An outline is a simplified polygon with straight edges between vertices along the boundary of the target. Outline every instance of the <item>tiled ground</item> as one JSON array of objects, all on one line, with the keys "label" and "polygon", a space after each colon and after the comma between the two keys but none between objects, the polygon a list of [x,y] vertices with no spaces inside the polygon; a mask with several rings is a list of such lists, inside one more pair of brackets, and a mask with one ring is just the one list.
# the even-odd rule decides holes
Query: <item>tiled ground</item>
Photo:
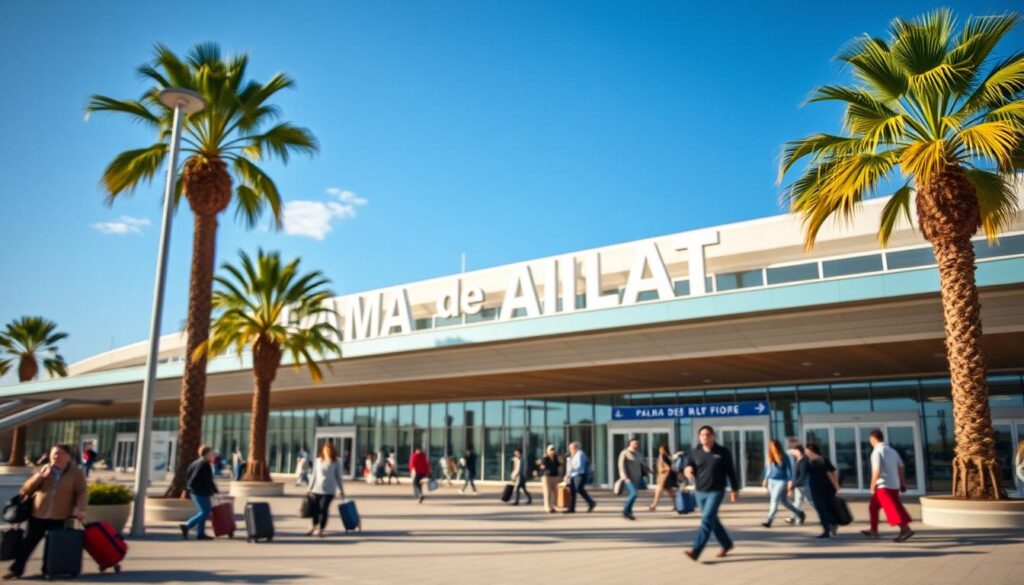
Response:
[{"label": "tiled ground", "polygon": [[[483,583],[487,585],[524,582],[645,584],[692,582],[780,584],[971,584],[1024,584],[1024,533],[1001,531],[960,532],[916,526],[919,535],[908,543],[896,544],[889,540],[869,541],[857,534],[863,524],[847,527],[836,541],[815,541],[816,526],[793,527],[782,524],[768,531],[760,526],[766,506],[765,497],[751,496],[737,504],[724,506],[723,518],[738,546],[726,560],[713,558],[718,546],[710,545],[701,564],[693,564],[681,552],[694,537],[698,516],[676,517],[667,500],[657,513],[646,511],[650,495],[643,495],[637,507],[639,520],[631,523],[620,516],[620,501],[606,492],[598,492],[598,507],[592,514],[548,515],[539,505],[514,507],[499,502],[496,487],[485,488],[480,497],[461,496],[452,488],[442,488],[421,505],[414,503],[407,481],[400,486],[371,487],[360,483],[347,486],[362,512],[365,533],[348,535],[332,532],[325,540],[305,537],[306,521],[298,518],[298,492],[289,486],[290,497],[269,500],[275,513],[278,536],[272,543],[248,544],[241,538],[205,543],[183,542],[173,525],[155,526],[145,540],[134,541],[121,575],[99,575],[88,558],[80,581],[120,583],[155,582],[206,583]],[[853,513],[860,520],[866,519],[866,504],[854,501]],[[341,528],[335,516],[328,528]],[[28,572],[39,570],[34,560]]]}]

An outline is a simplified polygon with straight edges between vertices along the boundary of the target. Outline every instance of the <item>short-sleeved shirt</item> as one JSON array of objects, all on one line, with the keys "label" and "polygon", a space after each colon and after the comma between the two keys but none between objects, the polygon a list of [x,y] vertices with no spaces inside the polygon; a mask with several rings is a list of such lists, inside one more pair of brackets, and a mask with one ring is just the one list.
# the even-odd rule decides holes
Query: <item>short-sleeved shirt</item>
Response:
[{"label": "short-sleeved shirt", "polygon": [[899,489],[900,485],[899,469],[902,464],[902,460],[898,452],[884,442],[879,442],[872,451],[871,456],[871,460],[872,474],[877,470],[880,471],[876,486],[889,489]]},{"label": "short-sleeved shirt", "polygon": [[716,442],[708,452],[700,445],[695,446],[691,453],[688,466],[694,469],[696,491],[724,491],[727,478],[733,491],[739,491],[740,486],[730,451]]}]

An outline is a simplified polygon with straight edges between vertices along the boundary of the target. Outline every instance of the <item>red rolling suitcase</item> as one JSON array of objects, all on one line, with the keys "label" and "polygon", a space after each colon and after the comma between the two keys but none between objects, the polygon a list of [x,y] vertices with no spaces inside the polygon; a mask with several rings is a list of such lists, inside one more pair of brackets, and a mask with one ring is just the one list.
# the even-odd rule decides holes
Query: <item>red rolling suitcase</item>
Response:
[{"label": "red rolling suitcase", "polygon": [[214,535],[218,537],[226,535],[230,538],[233,538],[236,527],[233,505],[233,498],[227,497],[218,497],[216,500],[217,504],[212,508],[211,521],[213,527]]},{"label": "red rolling suitcase", "polygon": [[101,573],[112,566],[115,572],[121,572],[120,564],[126,555],[128,547],[121,535],[117,533],[107,521],[86,523],[84,533],[84,548],[99,566]]}]

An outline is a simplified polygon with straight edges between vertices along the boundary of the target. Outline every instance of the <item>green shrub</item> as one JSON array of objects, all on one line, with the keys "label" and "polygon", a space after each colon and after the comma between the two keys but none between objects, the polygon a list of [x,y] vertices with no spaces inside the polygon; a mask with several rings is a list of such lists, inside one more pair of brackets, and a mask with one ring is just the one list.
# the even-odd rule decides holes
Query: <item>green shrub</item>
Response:
[{"label": "green shrub", "polygon": [[91,483],[88,487],[89,498],[88,505],[108,505],[125,504],[130,503],[133,499],[133,492],[127,487],[119,484],[111,483]]}]

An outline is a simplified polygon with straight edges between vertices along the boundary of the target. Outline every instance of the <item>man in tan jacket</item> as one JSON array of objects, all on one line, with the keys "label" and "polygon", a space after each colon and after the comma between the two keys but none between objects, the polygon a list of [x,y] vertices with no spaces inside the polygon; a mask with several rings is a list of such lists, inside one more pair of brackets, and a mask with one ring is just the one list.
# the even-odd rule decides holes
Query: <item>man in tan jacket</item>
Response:
[{"label": "man in tan jacket", "polygon": [[55,445],[50,450],[49,463],[43,466],[24,483],[20,490],[23,500],[32,499],[32,511],[25,536],[17,557],[7,573],[2,576],[4,580],[20,578],[33,551],[49,530],[63,528],[69,518],[76,518],[84,523],[88,496],[85,476],[81,469],[75,464],[67,446],[63,445]]}]

